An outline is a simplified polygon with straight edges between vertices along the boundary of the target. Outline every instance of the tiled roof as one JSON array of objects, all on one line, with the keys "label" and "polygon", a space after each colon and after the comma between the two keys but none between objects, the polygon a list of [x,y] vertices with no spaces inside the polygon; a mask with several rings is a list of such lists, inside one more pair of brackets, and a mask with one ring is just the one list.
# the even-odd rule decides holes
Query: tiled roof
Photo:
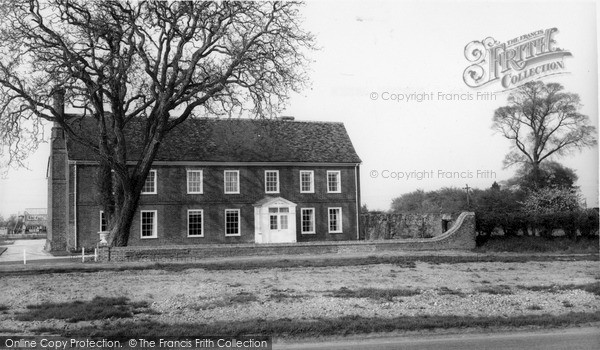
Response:
[{"label": "tiled roof", "polygon": [[[338,122],[320,122],[272,120],[234,119],[204,119],[190,119],[179,125],[166,136],[161,145],[155,161],[193,161],[216,162],[292,162],[315,163],[361,163],[343,124]],[[135,128],[133,123],[126,131],[126,137],[128,141],[128,160],[137,160],[141,152],[142,138],[141,127]],[[67,140],[69,159],[83,161],[96,159],[93,153],[87,148],[71,140]],[[75,129],[84,129],[88,135],[96,135],[91,121],[74,125]]]}]

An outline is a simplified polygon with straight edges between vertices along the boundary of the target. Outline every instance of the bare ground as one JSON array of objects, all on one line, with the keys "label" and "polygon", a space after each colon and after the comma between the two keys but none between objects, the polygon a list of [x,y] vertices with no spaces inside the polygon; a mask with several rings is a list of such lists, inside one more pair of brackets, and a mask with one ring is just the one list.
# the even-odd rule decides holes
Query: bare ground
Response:
[{"label": "bare ground", "polygon": [[[61,328],[103,324],[103,320],[70,324],[62,320],[18,321],[16,315],[26,312],[26,305],[90,300],[95,297],[126,297],[133,301],[147,301],[154,312],[134,315],[134,320],[148,320],[163,323],[209,323],[223,321],[263,319],[268,320],[288,319],[307,320],[348,316],[383,317],[438,315],[481,316],[496,316],[500,317],[545,314],[557,315],[572,312],[600,312],[600,296],[577,288],[559,288],[571,285],[583,285],[598,282],[600,275],[597,261],[556,261],[556,262],[431,264],[418,262],[414,265],[394,265],[388,264],[359,266],[261,269],[228,271],[213,271],[194,269],[177,272],[160,270],[108,271],[89,273],[62,273],[20,276],[8,276],[0,278],[0,307],[6,310],[0,312],[0,331],[17,330],[27,334],[38,328]],[[354,297],[342,292],[363,290],[370,288],[386,291],[406,290],[416,295],[385,297],[370,296]],[[532,290],[527,287],[556,287],[551,289]]]}]

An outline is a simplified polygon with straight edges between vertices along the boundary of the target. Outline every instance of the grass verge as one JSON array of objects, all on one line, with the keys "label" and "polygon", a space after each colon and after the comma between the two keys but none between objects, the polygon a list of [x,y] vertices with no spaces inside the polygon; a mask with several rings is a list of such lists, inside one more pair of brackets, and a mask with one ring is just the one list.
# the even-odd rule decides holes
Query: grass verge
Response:
[{"label": "grass verge", "polygon": [[30,305],[27,306],[27,311],[16,315],[16,319],[22,321],[41,321],[49,319],[61,319],[72,323],[80,321],[99,320],[113,318],[127,318],[144,311],[149,312],[147,302],[130,302],[128,298],[122,297],[114,298],[98,297],[98,296],[90,301],[76,301],[65,303],[49,303]]},{"label": "grass verge", "polygon": [[513,293],[510,287],[506,285],[498,285],[494,286],[487,286],[478,288],[478,291],[482,293],[490,294],[495,295],[509,295],[513,294]]},{"label": "grass verge", "polygon": [[419,290],[403,289],[391,288],[393,289],[366,288],[362,288],[355,290],[350,289],[346,287],[341,287],[340,289],[332,291],[328,294],[326,296],[341,298],[368,298],[376,300],[383,300],[392,301],[394,297],[404,297],[417,295],[421,293]]},{"label": "grass verge", "polygon": [[[160,336],[167,337],[198,336],[216,334],[227,336],[260,335],[286,337],[313,337],[372,333],[377,332],[408,331],[463,328],[488,328],[511,327],[515,328],[532,326],[547,327],[567,326],[600,321],[600,312],[593,313],[570,313],[559,315],[527,315],[511,317],[434,316],[406,316],[391,318],[372,318],[353,316],[312,320],[299,320],[283,319],[273,320],[255,319],[243,321],[230,321],[207,324],[191,323],[168,324],[151,321],[134,322],[127,320],[119,320],[101,327],[93,326],[71,329],[55,329],[52,333],[67,337],[103,337],[113,339],[128,339],[140,337],[146,338]],[[48,333],[49,329],[45,327],[43,332]],[[37,332],[42,333],[40,328]]]},{"label": "grass verge", "polygon": [[526,286],[522,285],[516,286],[521,289],[533,291],[552,292],[557,292],[567,290],[577,290],[575,289],[581,290],[600,296],[600,282],[593,282],[593,283],[577,285],[573,284],[563,285],[537,286]]},{"label": "grass verge", "polygon": [[194,306],[193,309],[198,310],[206,310],[225,307],[230,306],[237,304],[244,304],[254,302],[259,300],[257,296],[251,293],[242,291],[237,294],[236,295],[218,300],[212,301],[208,303],[200,304]]},{"label": "grass verge", "polygon": [[92,273],[105,271],[161,270],[175,272],[181,272],[189,269],[222,270],[246,270],[286,268],[325,267],[348,266],[357,266],[383,264],[391,264],[405,268],[415,268],[417,262],[421,262],[433,264],[453,264],[490,262],[509,263],[522,263],[536,261],[598,261],[598,254],[567,255],[563,256],[551,254],[547,255],[530,255],[526,254],[510,255],[484,255],[474,254],[472,255],[430,255],[396,256],[341,257],[333,259],[325,257],[308,259],[300,257],[291,259],[271,260],[251,260],[208,262],[166,263],[145,263],[133,265],[129,264],[95,264],[91,265],[74,263],[66,266],[36,266],[6,270],[0,270],[0,277],[15,275],[39,275],[55,273]]}]

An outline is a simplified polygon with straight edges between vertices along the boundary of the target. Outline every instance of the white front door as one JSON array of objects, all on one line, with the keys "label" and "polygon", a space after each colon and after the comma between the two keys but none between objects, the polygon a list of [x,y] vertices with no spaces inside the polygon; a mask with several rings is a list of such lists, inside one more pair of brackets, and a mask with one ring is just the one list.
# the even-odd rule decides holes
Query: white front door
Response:
[{"label": "white front door", "polygon": [[289,226],[289,207],[271,207],[268,209],[269,213],[269,235],[271,243],[289,242],[290,231]]},{"label": "white front door", "polygon": [[287,243],[296,242],[296,205],[293,203],[278,197],[279,200],[270,201],[255,209],[256,233],[255,243]]}]

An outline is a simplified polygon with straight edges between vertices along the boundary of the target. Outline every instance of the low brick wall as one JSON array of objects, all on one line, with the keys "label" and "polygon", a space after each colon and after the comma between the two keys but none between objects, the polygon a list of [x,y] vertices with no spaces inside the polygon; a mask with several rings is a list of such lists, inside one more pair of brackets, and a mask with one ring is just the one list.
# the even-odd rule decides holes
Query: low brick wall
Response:
[{"label": "low brick wall", "polygon": [[110,261],[116,262],[123,261],[176,261],[195,260],[220,257],[243,256],[295,255],[304,254],[326,254],[361,253],[396,251],[443,250],[470,250],[475,248],[475,214],[470,212],[464,212],[457,219],[453,227],[442,235],[433,238],[425,239],[392,240],[380,241],[355,241],[315,242],[280,244],[239,244],[231,245],[217,244],[201,246],[174,246],[152,247],[100,247],[99,252],[99,261]]}]

